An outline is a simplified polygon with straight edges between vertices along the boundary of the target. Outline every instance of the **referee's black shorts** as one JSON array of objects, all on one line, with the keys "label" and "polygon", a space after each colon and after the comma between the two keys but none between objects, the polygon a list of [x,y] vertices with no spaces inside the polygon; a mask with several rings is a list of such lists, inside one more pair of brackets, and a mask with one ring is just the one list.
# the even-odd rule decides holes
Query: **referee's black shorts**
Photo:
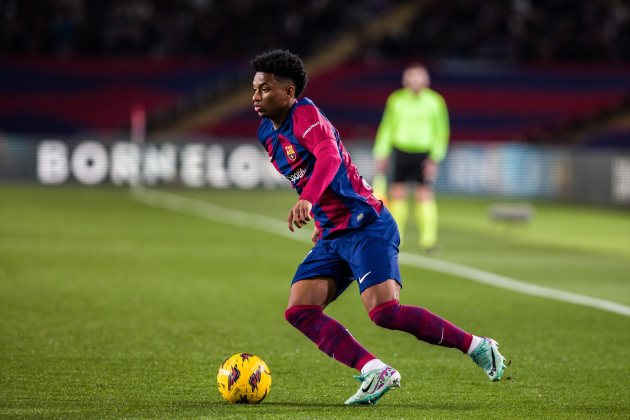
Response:
[{"label": "referee's black shorts", "polygon": [[393,165],[393,177],[392,182],[396,183],[409,182],[418,182],[416,183],[431,185],[433,180],[425,180],[424,173],[424,164],[428,157],[429,153],[407,153],[393,147],[392,155]]}]

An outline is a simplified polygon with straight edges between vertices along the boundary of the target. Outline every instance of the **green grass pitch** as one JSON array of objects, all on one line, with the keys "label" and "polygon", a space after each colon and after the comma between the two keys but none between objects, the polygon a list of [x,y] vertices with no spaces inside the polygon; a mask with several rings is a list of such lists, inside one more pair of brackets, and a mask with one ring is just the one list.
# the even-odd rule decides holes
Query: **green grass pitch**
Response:
[{"label": "green grass pitch", "polygon": [[[327,309],[367,348],[402,373],[402,387],[387,394],[377,406],[343,406],[343,402],[356,391],[355,372],[327,357],[283,319],[290,281],[296,267],[310,249],[310,245],[256,230],[235,227],[134,202],[127,189],[66,187],[10,186],[0,186],[0,418],[362,418],[512,418],[629,418],[630,408],[630,317],[563,302],[521,294],[422,269],[403,266],[402,303],[423,306],[472,333],[489,336],[501,343],[501,352],[513,362],[499,383],[490,383],[484,373],[457,350],[429,346],[404,333],[381,329],[371,323],[361,304],[356,283]],[[525,281],[630,305],[630,213],[587,207],[535,203],[537,217],[527,226],[506,226],[489,221],[486,214],[490,201],[439,197],[442,255],[437,257]],[[221,361],[237,352],[252,352],[267,362],[274,380],[269,397],[260,406],[227,405],[216,389],[216,374]],[[210,191],[172,190],[177,194],[283,220],[297,197],[289,191]],[[416,253],[414,232],[410,227],[404,251]]]}]

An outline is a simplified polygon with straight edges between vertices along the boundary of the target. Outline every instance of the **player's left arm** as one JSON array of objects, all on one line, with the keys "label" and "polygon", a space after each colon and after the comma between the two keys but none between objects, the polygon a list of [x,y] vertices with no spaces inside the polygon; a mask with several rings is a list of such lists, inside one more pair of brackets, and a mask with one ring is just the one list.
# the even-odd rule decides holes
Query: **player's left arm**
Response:
[{"label": "player's left arm", "polygon": [[318,142],[312,151],[316,158],[313,172],[297,203],[291,210],[287,219],[288,226],[291,231],[294,231],[292,224],[300,228],[311,220],[310,215],[312,208],[324,191],[330,184],[340,166],[342,161],[338,151],[336,141],[330,138]]},{"label": "player's left arm", "polygon": [[294,121],[294,132],[299,143],[312,153],[316,158],[313,172],[302,192],[299,201],[290,212],[287,221],[290,230],[294,232],[293,225],[300,228],[306,224],[311,219],[310,215],[312,208],[332,181],[342,162],[335,135],[331,125],[315,106],[298,106],[293,115]]}]

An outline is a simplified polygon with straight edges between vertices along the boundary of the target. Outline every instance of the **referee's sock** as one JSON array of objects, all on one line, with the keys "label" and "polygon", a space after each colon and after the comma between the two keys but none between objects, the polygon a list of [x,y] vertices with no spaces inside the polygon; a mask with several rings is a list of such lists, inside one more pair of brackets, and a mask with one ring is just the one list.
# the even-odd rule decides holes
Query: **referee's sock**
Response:
[{"label": "referee's sock", "polygon": [[430,249],[436,246],[437,242],[438,218],[437,206],[435,200],[424,200],[416,203],[416,212],[417,222],[420,232],[420,237],[419,244],[422,249]]},{"label": "referee's sock", "polygon": [[404,233],[408,218],[409,214],[409,202],[405,199],[401,200],[397,200],[391,199],[390,202],[389,209],[396,222],[397,223],[401,240],[401,244],[402,246]]}]

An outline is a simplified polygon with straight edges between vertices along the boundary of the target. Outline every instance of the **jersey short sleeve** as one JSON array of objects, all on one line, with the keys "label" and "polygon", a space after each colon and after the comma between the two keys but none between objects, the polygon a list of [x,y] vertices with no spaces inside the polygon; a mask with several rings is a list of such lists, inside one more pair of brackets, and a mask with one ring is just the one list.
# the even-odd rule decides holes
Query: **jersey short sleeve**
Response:
[{"label": "jersey short sleeve", "polygon": [[331,125],[328,121],[319,111],[314,105],[307,104],[296,107],[293,116],[293,132],[298,142],[307,149],[312,152],[317,144],[321,141],[327,139],[334,139],[336,138]]}]

